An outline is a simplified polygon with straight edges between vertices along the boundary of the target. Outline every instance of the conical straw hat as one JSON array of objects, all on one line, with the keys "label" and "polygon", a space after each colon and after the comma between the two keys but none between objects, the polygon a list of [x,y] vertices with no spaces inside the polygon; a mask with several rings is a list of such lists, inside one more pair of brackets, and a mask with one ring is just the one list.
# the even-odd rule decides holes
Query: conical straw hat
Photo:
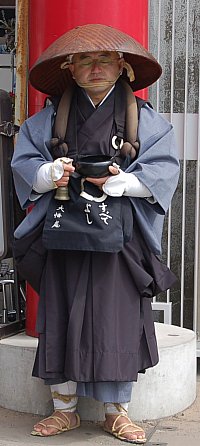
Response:
[{"label": "conical straw hat", "polygon": [[51,95],[60,95],[65,89],[68,84],[73,82],[71,75],[68,69],[62,69],[61,65],[67,60],[67,56],[72,54],[84,52],[107,51],[116,51],[123,52],[125,61],[129,63],[134,71],[135,79],[131,84],[124,69],[123,77],[127,79],[131,86],[133,91],[139,90],[153,84],[160,76],[162,71],[161,67],[154,57],[138,42],[130,36],[112,27],[100,24],[89,24],[87,25],[79,26],[65,33],[54,42],[43,52],[30,71],[30,81],[33,87],[42,92]]}]

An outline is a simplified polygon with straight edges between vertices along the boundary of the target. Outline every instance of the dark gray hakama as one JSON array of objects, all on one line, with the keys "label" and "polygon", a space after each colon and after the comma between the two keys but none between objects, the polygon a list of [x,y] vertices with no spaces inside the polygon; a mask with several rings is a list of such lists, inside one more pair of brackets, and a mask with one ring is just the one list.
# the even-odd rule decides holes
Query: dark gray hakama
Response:
[{"label": "dark gray hakama", "polygon": [[149,251],[136,225],[133,238],[123,249],[120,253],[107,253],[71,251],[49,251],[45,271],[42,278],[40,303],[38,316],[37,327],[40,334],[38,350],[34,367],[33,375],[45,379],[55,379],[59,382],[71,380],[78,382],[129,381],[136,381],[139,371],[154,366],[158,361],[158,354],[150,298],[155,294],[168,288],[174,283],[175,277],[161,261]]}]

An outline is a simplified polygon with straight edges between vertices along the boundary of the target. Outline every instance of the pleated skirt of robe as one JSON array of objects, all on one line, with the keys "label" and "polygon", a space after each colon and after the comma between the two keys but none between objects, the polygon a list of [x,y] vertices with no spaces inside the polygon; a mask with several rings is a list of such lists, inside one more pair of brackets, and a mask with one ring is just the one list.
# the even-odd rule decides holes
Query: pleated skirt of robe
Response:
[{"label": "pleated skirt of robe", "polygon": [[155,256],[149,251],[138,229],[135,224],[133,239],[125,245],[121,253],[110,253],[52,250],[48,252],[46,267],[42,279],[37,325],[37,329],[39,333],[39,342],[33,371],[33,375],[47,380],[51,379],[60,381],[93,382],[114,381],[120,382],[137,381],[138,373],[158,363],[158,352],[151,306],[151,297],[159,292],[171,287],[176,280],[174,274]]}]

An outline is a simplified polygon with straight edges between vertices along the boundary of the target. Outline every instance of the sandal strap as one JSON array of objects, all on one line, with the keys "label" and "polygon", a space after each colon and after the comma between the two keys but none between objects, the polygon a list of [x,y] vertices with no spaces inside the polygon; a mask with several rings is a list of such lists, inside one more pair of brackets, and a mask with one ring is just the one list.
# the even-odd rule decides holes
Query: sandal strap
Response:
[{"label": "sandal strap", "polygon": [[[65,419],[67,423],[66,426],[67,427],[71,426],[70,425],[70,420],[66,412],[63,411],[63,412],[60,411]],[[60,417],[58,415],[58,418],[62,420],[63,423],[65,421]]]},{"label": "sandal strap", "polygon": [[72,402],[70,401],[74,399],[77,398],[77,395],[75,394],[68,395],[60,394],[56,391],[52,392],[52,395],[53,399],[57,399],[63,401],[61,402],[67,403]]},{"label": "sandal strap", "polygon": [[[69,424],[70,426],[70,421],[66,411],[62,410],[59,410],[59,412],[61,412],[64,417],[65,417]],[[74,412],[73,413],[75,416],[77,421],[80,422],[80,417],[78,413]],[[71,411],[70,413],[72,413]]]},{"label": "sandal strap", "polygon": [[[62,413],[64,416],[65,420],[64,420],[60,417],[57,415],[52,415],[44,419],[40,422],[38,424],[45,428],[50,428],[50,427],[60,431],[62,431],[64,427],[68,429],[70,425],[70,421],[67,415],[67,414]],[[47,421],[51,421],[49,420],[54,420],[57,422],[58,426],[57,425],[49,424],[45,424],[42,422]]]},{"label": "sandal strap", "polygon": [[[122,413],[120,413],[115,419],[112,426],[112,430],[113,432],[117,430],[118,430],[118,429],[121,425],[119,425],[116,429],[116,424],[118,420],[122,417],[126,418],[129,423],[133,423],[132,422],[128,417],[128,416]],[[127,423],[122,423],[122,425],[123,425]]]},{"label": "sandal strap", "polygon": [[135,432],[144,432],[143,428],[142,427],[137,425],[133,423],[132,422],[132,426],[135,428]]},{"label": "sandal strap", "polygon": [[58,425],[57,427],[55,424],[49,424],[39,423],[37,424],[42,424],[44,427],[48,429],[50,427],[51,427],[58,430],[62,430],[64,428],[68,428],[70,424],[69,419],[66,419],[66,416],[65,418],[67,422],[65,425],[65,420],[64,420],[60,417],[56,415],[51,415],[51,416],[47,418],[44,420],[43,421],[51,420],[55,420]]},{"label": "sandal strap", "polygon": [[69,419],[66,419],[66,416],[64,421],[61,417],[57,416],[54,416],[52,417],[59,425],[61,431],[64,428],[69,428],[70,423]]},{"label": "sandal strap", "polygon": [[[41,425],[42,427],[46,428],[46,425],[41,421],[42,422],[38,422],[37,425]],[[44,421],[44,420],[43,419],[43,421]]]},{"label": "sandal strap", "polygon": [[[131,424],[127,423],[126,425],[125,423],[123,427],[122,425],[118,432],[119,435],[127,433],[133,433],[131,434],[140,433],[138,432],[144,433],[143,429],[134,428],[134,424]],[[133,428],[131,430],[127,430],[128,426],[129,427]]]},{"label": "sandal strap", "polygon": [[[112,431],[113,433],[117,433],[119,435],[127,433],[134,433],[139,432],[144,433],[144,430],[139,426],[138,426],[131,421],[128,416],[127,416],[123,414],[119,414],[114,421],[112,427]],[[127,423],[125,422],[122,423],[117,425],[116,427],[117,422],[121,417],[122,416],[127,419]],[[130,427],[133,429],[127,431],[126,429],[128,428]]]}]

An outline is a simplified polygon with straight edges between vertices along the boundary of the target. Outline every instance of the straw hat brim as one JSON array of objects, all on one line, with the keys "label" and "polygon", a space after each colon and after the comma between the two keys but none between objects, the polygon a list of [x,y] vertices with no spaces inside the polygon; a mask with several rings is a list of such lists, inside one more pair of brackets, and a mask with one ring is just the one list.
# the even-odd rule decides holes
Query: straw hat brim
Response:
[{"label": "straw hat brim", "polygon": [[71,30],[64,34],[49,46],[42,54],[30,71],[29,79],[33,87],[40,91],[49,95],[61,95],[69,84],[74,82],[68,69],[62,69],[61,65],[65,62],[68,55],[83,52],[108,51],[116,51],[123,52],[125,61],[129,63],[134,71],[135,79],[131,84],[124,69],[123,77],[127,79],[130,84],[133,91],[139,90],[153,84],[160,76],[162,72],[161,67],[154,57],[138,42],[130,36],[116,29],[105,25],[95,24],[91,24],[78,27]]}]

